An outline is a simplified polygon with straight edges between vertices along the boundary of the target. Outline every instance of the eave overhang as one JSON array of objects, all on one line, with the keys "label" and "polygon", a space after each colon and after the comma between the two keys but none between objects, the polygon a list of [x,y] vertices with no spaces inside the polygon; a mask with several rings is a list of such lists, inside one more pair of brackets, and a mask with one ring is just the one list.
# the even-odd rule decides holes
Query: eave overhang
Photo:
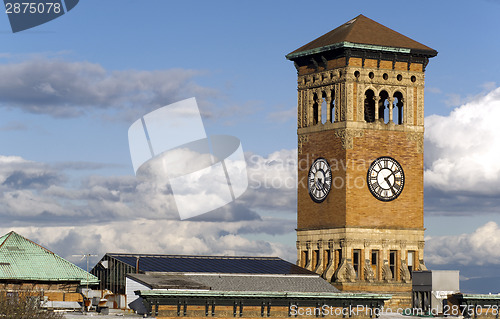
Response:
[{"label": "eave overhang", "polygon": [[345,41],[321,47],[303,51],[291,53],[285,56],[289,60],[293,61],[303,57],[307,57],[321,54],[322,53],[343,50],[347,51],[350,50],[369,51],[391,53],[399,54],[420,56],[424,56],[428,58],[436,56],[438,52],[434,50],[422,50],[414,49],[383,46],[366,44],[354,43]]}]

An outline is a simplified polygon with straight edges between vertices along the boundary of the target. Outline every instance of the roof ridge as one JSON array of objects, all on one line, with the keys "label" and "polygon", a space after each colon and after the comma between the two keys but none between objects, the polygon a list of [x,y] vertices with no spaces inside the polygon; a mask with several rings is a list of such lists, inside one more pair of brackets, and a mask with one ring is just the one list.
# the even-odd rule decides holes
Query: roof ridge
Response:
[{"label": "roof ridge", "polygon": [[[10,231],[12,232],[9,232],[7,237],[4,241],[0,246],[0,249],[6,241],[14,234],[14,235],[23,239],[33,244],[52,254],[59,257],[59,256],[50,250],[44,247],[29,239],[21,235],[14,231]],[[61,256],[60,258],[62,258]]]},{"label": "roof ridge", "polygon": [[344,25],[351,25],[347,33],[346,38],[350,37],[349,36],[353,31],[357,22],[358,22],[360,17],[365,18],[367,18],[361,14],[359,14],[359,15],[343,24]]},{"label": "roof ridge", "polygon": [[3,241],[0,245],[0,249],[3,245],[12,234],[13,233],[15,232],[13,231],[11,231],[5,235],[1,237],[0,238],[1,238],[5,237]]},{"label": "roof ridge", "polygon": [[207,255],[190,255],[168,254],[152,254],[130,253],[106,253],[106,255],[111,256],[118,256],[127,257],[125,256],[134,257],[150,257],[173,258],[202,258],[206,259],[209,258],[232,259],[264,259],[268,260],[273,259],[277,260],[282,258],[275,256],[229,256]]}]

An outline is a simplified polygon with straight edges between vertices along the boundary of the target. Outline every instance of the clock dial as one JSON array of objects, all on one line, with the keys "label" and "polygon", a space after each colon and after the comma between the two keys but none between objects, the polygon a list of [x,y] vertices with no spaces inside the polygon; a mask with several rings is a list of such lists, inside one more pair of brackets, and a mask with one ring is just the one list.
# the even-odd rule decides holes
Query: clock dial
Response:
[{"label": "clock dial", "polygon": [[313,201],[319,203],[325,200],[330,191],[332,183],[332,176],[331,169],[325,158],[319,158],[314,161],[309,171],[308,178],[308,186],[309,194]]},{"label": "clock dial", "polygon": [[405,180],[404,179],[404,173],[401,165],[394,159],[390,157],[380,157],[373,162],[368,169],[367,180],[368,187],[373,196],[379,200],[384,201],[391,201],[397,198],[401,193],[403,189]]}]

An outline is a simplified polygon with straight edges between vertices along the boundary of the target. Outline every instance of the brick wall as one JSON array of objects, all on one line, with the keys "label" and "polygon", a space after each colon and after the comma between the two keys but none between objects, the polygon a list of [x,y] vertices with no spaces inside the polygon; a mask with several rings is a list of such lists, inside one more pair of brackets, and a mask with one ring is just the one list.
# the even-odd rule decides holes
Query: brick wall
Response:
[{"label": "brick wall", "polygon": [[298,158],[298,208],[298,229],[334,227],[344,225],[346,220],[345,210],[346,206],[346,199],[345,186],[340,183],[337,185],[333,184],[330,193],[322,203],[316,203],[310,198],[308,190],[308,176],[309,170],[314,160],[320,157],[326,158],[332,168],[332,183],[345,179],[345,171],[343,166],[346,158],[346,151],[342,149],[340,138],[336,137],[334,130],[326,131],[309,134],[308,142],[303,144],[302,149],[302,153]]},{"label": "brick wall", "polygon": [[75,283],[47,283],[25,282],[20,282],[16,283],[10,282],[0,282],[0,290],[15,291],[21,290],[26,291],[34,290],[38,291],[59,292],[76,292],[79,284]]},{"label": "brick wall", "polygon": [[[208,315],[206,315],[205,306],[193,305],[187,305],[185,313],[182,310],[177,317],[177,306],[169,305],[160,305],[158,308],[158,314],[154,318],[161,319],[166,319],[183,317],[188,318],[205,318],[209,317],[218,318],[241,318],[239,319],[268,317],[275,318],[301,317],[310,318],[314,317],[335,318],[343,318],[350,308],[335,307],[327,305],[327,306],[320,305],[316,307],[304,306],[298,305],[294,307],[273,305],[263,307],[259,306],[244,306],[240,309],[238,306],[236,315],[234,315],[233,306],[222,306],[216,305],[212,316],[212,309],[209,307]],[[363,310],[359,312],[357,316],[348,316],[352,318],[370,318],[369,308],[363,306]]]},{"label": "brick wall", "polygon": [[[423,154],[417,152],[417,142],[408,139],[404,131],[364,130],[362,137],[354,137],[354,146],[352,150],[343,150],[340,138],[336,136],[334,130],[328,130],[308,134],[308,142],[302,145],[302,152],[299,156],[298,178],[298,229],[331,228],[335,227],[352,226],[410,228],[423,228]],[[366,177],[367,171],[372,161],[381,156],[390,156],[397,160],[403,168],[405,175],[404,189],[398,198],[389,202],[379,201],[371,194],[366,183]],[[321,203],[316,203],[309,197],[307,182],[308,174],[311,164],[319,157],[327,158],[332,170],[332,189],[326,199]]]},{"label": "brick wall", "polygon": [[[354,138],[354,148],[347,151],[347,161],[355,164],[348,165],[347,176],[350,180],[354,181],[352,187],[346,189],[347,207],[346,226],[359,226],[407,228],[423,228],[423,154],[417,152],[416,142],[408,140],[405,132],[365,130],[363,137]],[[366,184],[366,176],[368,168],[372,161],[381,156],[389,156],[397,160],[401,165],[405,174],[404,188],[399,197],[392,201],[384,202],[376,199],[370,192]]]}]

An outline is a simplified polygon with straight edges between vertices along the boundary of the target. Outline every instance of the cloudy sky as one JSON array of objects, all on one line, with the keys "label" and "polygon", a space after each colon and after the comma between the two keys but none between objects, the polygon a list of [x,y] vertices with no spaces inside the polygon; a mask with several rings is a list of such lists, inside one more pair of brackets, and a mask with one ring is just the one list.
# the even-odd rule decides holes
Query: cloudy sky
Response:
[{"label": "cloudy sky", "polygon": [[[14,230],[74,262],[84,265],[75,255],[91,253],[101,256],[107,252],[239,255],[276,255],[295,262],[296,188],[296,71],[286,54],[358,15],[362,14],[439,51],[426,68],[425,186],[426,262],[430,269],[461,269],[462,286],[481,292],[500,292],[500,285],[488,286],[500,265],[500,166],[500,70],[498,37],[500,4],[497,0],[465,1],[421,1],[417,4],[398,1],[344,1],[242,1],[84,0],[62,17],[36,28],[13,34],[6,15],[0,14],[0,198],[0,234]],[[247,160],[250,188],[238,200],[220,209],[188,221],[179,221],[169,187],[157,179],[135,177],[128,146],[127,129],[137,118],[161,106],[194,96],[198,100],[207,134],[227,134],[240,138]]]}]

